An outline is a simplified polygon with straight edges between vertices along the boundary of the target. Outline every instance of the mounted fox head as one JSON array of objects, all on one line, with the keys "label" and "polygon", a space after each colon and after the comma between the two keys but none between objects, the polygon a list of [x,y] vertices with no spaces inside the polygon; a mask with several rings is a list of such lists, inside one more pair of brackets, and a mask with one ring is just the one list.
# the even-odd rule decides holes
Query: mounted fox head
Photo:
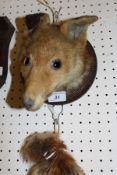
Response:
[{"label": "mounted fox head", "polygon": [[67,90],[77,87],[81,85],[85,76],[86,76],[89,69],[91,63],[88,59],[86,48],[87,42],[87,32],[88,26],[97,20],[97,16],[84,16],[77,18],[68,20],[55,24],[50,24],[49,16],[46,14],[41,17],[41,18],[38,24],[33,31],[29,32],[29,33],[25,39],[21,51],[21,60],[20,58],[21,66],[21,73],[24,79],[25,83],[25,90],[23,99],[25,107],[29,110],[34,111],[40,108],[42,104],[46,101],[49,95],[54,91]]}]

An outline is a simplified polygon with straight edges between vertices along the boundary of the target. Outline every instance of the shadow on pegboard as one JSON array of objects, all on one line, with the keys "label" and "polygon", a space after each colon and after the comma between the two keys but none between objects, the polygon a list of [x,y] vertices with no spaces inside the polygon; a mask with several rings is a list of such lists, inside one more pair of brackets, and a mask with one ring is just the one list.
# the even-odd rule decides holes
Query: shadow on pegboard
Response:
[{"label": "shadow on pegboard", "polygon": [[6,102],[7,102],[10,107],[14,108],[19,109],[23,108],[22,98],[24,90],[24,88],[22,80],[20,74],[20,67],[19,58],[19,54],[23,40],[23,37],[24,33],[27,29],[24,18],[17,18],[16,21],[17,30],[16,34],[16,38],[14,47],[11,51],[10,55],[11,61],[10,69],[11,75],[12,81],[11,79],[11,84],[10,89],[8,93]]}]

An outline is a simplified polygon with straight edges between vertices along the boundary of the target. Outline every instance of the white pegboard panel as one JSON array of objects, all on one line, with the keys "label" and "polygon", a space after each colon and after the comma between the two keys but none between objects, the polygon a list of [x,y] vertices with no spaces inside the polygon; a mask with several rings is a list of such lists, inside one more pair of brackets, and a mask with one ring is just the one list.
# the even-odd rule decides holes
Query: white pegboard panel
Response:
[{"label": "white pegboard panel", "polygon": [[[117,0],[105,0],[101,1],[97,0],[50,0],[50,5],[57,10],[61,7],[60,20],[85,15],[96,15],[100,18],[96,23],[89,28],[88,35],[89,40],[94,47],[97,55],[98,65],[97,76],[92,86],[84,96],[71,104],[64,105],[62,114],[60,118],[60,124],[61,136],[71,152],[86,173],[86,175],[117,175],[117,135],[116,137],[117,129],[117,48],[117,6]],[[16,86],[12,79],[12,75],[16,79],[18,79],[17,70],[18,65],[17,60],[17,44],[15,47],[15,38],[16,34],[15,33],[10,44],[9,57],[9,72],[6,83],[0,90],[0,175],[13,175],[11,174],[20,175],[24,175],[27,173],[28,165],[24,164],[19,154],[19,150],[24,138],[29,134],[35,131],[47,131],[53,129],[53,123],[50,112],[45,104],[38,112],[29,112],[21,108],[20,104],[21,100],[21,94],[20,81],[18,86]],[[45,12],[51,15],[49,10],[45,7],[38,4],[36,0],[0,0],[0,16],[8,16],[8,17],[16,28],[16,18],[39,12]],[[9,106],[6,101],[9,90],[11,91],[10,101],[11,101],[13,105]],[[12,88],[10,89],[11,84],[12,84]]]}]

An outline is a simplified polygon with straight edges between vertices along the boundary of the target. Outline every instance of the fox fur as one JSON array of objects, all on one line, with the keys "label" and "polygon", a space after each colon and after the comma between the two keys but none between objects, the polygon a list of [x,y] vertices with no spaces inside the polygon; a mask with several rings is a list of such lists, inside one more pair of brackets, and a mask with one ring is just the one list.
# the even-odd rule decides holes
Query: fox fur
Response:
[{"label": "fox fur", "polygon": [[33,164],[29,171],[27,175],[71,175],[85,175],[83,171],[73,158],[67,151],[66,145],[64,144],[62,140],[60,140],[58,134],[56,133],[49,132],[45,133],[35,133],[29,136],[25,139],[24,143],[21,148],[20,152],[24,160],[30,161],[34,163]]},{"label": "fox fur", "polygon": [[[40,108],[42,104],[46,101],[48,97],[52,92],[64,90],[69,91],[69,90],[82,85],[83,80],[87,75],[90,68],[91,63],[90,59],[88,59],[86,47],[87,45],[87,32],[88,26],[97,20],[97,16],[83,16],[78,18],[70,19],[61,22],[56,24],[51,24],[49,17],[46,13],[41,19],[38,24],[33,31],[29,32],[29,34],[25,37],[21,51],[20,59],[21,69],[21,73],[24,79],[25,83],[25,90],[23,98],[25,102],[24,104],[30,104],[24,106],[29,110],[34,111]],[[54,68],[53,65],[57,60],[60,63],[59,68]]]}]

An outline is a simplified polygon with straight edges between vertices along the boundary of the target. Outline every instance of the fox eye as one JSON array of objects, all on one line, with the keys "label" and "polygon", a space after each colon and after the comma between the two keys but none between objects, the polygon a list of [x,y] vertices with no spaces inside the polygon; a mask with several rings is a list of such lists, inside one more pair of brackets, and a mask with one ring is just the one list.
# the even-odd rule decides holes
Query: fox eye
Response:
[{"label": "fox eye", "polygon": [[32,66],[32,62],[30,57],[25,57],[24,61],[24,65],[30,67]]},{"label": "fox eye", "polygon": [[53,60],[51,66],[52,69],[56,70],[60,68],[61,68],[62,65],[60,60],[58,58],[57,60]]}]

